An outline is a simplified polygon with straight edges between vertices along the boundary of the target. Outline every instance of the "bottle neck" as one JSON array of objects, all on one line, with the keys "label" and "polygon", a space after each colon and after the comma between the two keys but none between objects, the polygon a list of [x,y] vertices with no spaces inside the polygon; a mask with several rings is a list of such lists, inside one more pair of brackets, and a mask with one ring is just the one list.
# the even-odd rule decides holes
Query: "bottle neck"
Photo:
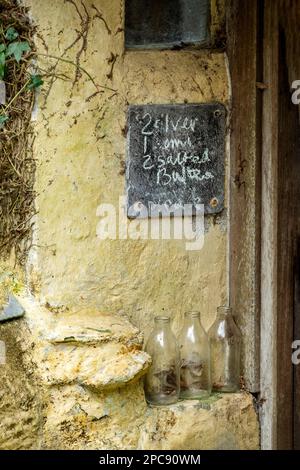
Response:
[{"label": "bottle neck", "polygon": [[217,308],[217,318],[220,319],[225,319],[231,317],[232,317],[232,312],[231,308],[226,306],[222,306]]},{"label": "bottle neck", "polygon": [[170,318],[166,316],[157,316],[159,317],[155,317],[154,321],[155,329],[158,330],[165,330],[170,328]]},{"label": "bottle neck", "polygon": [[185,315],[185,324],[188,325],[196,325],[200,323],[201,325],[201,320],[200,313],[195,311],[196,312],[192,311],[190,312],[186,312]]}]

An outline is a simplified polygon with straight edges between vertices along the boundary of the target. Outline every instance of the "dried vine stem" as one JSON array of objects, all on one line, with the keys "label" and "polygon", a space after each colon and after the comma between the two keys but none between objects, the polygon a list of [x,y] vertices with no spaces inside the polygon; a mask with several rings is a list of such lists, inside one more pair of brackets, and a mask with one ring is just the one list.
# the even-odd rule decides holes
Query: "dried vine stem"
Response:
[{"label": "dried vine stem", "polygon": [[[116,92],[116,90],[107,86],[97,84],[93,78],[88,71],[77,63],[78,62],[74,63],[74,61],[60,57],[52,55],[40,53],[39,53],[35,55],[40,56],[46,57],[52,59],[56,59],[58,62],[61,61],[72,65],[77,69],[84,73],[93,84],[98,91],[101,88],[106,89],[110,91]],[[44,74],[48,76],[49,76],[49,73]],[[56,76],[58,75],[55,75],[56,78],[61,78]]]},{"label": "dried vine stem", "polygon": [[[4,126],[0,127],[0,255],[9,256],[13,250],[17,259],[21,264],[25,262],[31,241],[32,218],[34,214],[34,201],[35,197],[34,182],[36,164],[33,156],[32,147],[34,137],[30,122],[35,93],[27,87],[29,83],[28,67],[32,60],[40,55],[56,62],[40,75],[50,77],[48,89],[45,94],[45,105],[55,79],[70,80],[65,74],[57,72],[57,67],[60,62],[65,62],[74,66],[75,74],[73,81],[73,87],[83,73],[95,86],[96,91],[85,100],[88,101],[98,94],[106,90],[113,92],[113,97],[118,91],[106,85],[99,85],[85,68],[81,64],[81,59],[86,50],[90,24],[95,18],[103,22],[108,33],[112,33],[101,12],[92,4],[92,8],[97,14],[91,16],[83,1],[79,2],[80,8],[74,0],[64,0],[75,8],[80,20],[80,29],[72,43],[68,45],[60,57],[48,54],[36,53],[33,41],[35,30],[27,15],[27,8],[20,5],[19,0],[0,0],[0,35],[4,36],[4,32],[12,26],[18,32],[20,41],[25,41],[30,45],[31,51],[26,54],[20,62],[7,58],[6,63],[5,85],[8,105],[0,106],[1,115],[10,117]],[[74,61],[67,58],[67,54],[78,42],[80,45]],[[117,56],[113,54],[108,61],[111,68],[107,78],[112,79],[113,69]]]},{"label": "dried vine stem", "polygon": [[[34,213],[34,188],[35,162],[32,151],[33,134],[30,122],[34,96],[33,91],[27,89],[28,81],[27,63],[22,61],[18,63],[14,60],[8,60],[5,80],[7,100],[7,105],[0,110],[9,113],[9,119],[0,130],[0,255],[5,257],[14,252],[18,261],[23,265],[30,245],[32,217]],[[21,40],[28,41],[31,47],[31,51],[35,51],[32,39],[34,33],[34,29],[28,18],[26,8],[21,6],[17,0],[1,0],[0,7],[0,23],[3,31],[10,27],[14,27],[18,32]],[[27,59],[34,57],[34,52],[27,54]]]}]

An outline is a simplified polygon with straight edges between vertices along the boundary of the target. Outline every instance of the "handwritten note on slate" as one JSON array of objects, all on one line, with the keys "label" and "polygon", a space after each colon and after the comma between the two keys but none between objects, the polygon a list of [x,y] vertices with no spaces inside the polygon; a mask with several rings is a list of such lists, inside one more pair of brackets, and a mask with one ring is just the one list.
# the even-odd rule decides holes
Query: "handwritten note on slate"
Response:
[{"label": "handwritten note on slate", "polygon": [[127,167],[126,172],[127,215],[132,218],[139,217],[158,216],[157,205],[162,216],[169,214],[172,207],[174,216],[181,215],[184,205],[190,204],[192,214],[197,205],[204,205],[205,213],[218,213],[224,208],[224,171],[225,131],[226,111],[224,105],[217,103],[209,104],[149,105],[129,105],[128,116]]}]

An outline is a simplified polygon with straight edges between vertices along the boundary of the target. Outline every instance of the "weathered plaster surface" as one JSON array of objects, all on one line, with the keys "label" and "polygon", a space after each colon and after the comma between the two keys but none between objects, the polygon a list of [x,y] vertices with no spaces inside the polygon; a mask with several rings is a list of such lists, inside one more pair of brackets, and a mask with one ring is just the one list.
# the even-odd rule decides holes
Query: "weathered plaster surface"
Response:
[{"label": "weathered plaster surface", "polygon": [[[31,254],[31,281],[37,295],[51,306],[61,308],[74,304],[94,305],[114,313],[127,315],[140,329],[148,331],[154,315],[163,311],[175,318],[175,329],[180,323],[183,311],[187,308],[199,308],[203,313],[206,327],[212,322],[217,306],[226,300],[226,229],[210,221],[203,250],[192,252],[186,251],[184,241],[98,240],[95,230],[100,219],[95,216],[99,203],[112,203],[118,208],[119,196],[124,195],[124,172],[127,104],[219,101],[228,103],[228,88],[224,54],[205,51],[187,51],[123,52],[123,6],[120,0],[74,2],[55,0],[46,5],[44,0],[26,0],[38,29],[36,40],[39,53],[62,57],[76,62],[76,57],[100,87],[98,91],[84,73],[74,84],[75,68],[70,63],[58,62],[56,73],[69,75],[71,82],[55,78],[48,96],[49,78],[39,99],[39,109],[36,124],[35,154],[38,160],[36,187],[38,193],[34,248]],[[39,63],[48,69],[56,60],[39,56]],[[83,34],[77,42],[77,31]],[[102,85],[114,90],[104,89]]]}]

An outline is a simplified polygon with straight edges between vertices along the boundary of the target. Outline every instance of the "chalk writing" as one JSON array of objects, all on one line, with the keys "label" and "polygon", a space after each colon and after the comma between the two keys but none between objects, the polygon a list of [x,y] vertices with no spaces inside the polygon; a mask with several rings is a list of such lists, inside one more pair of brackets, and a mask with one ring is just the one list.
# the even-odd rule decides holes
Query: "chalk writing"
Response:
[{"label": "chalk writing", "polygon": [[[129,111],[128,158],[126,180],[128,203],[132,207],[136,202],[140,202],[147,207],[151,203],[181,208],[184,204],[204,204],[206,212],[218,212],[223,209],[224,193],[224,151],[225,129],[225,108],[219,104],[208,104],[206,105],[160,105],[130,106]],[[208,204],[212,199],[219,201],[212,207]]]}]

